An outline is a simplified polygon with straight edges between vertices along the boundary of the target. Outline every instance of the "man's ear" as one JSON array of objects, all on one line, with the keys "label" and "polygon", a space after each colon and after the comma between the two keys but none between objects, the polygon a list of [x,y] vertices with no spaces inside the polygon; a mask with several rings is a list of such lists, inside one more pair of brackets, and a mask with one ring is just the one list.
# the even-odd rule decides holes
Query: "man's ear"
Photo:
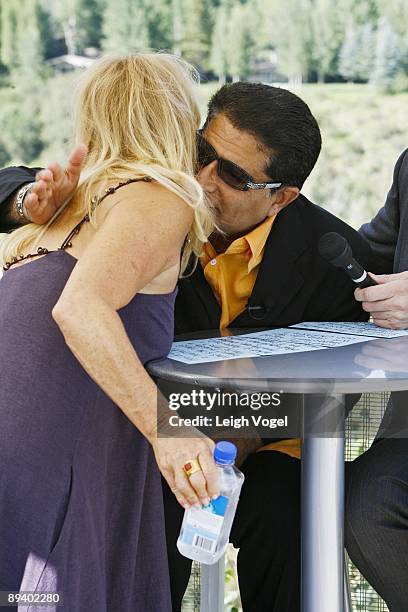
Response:
[{"label": "man's ear", "polygon": [[300,190],[298,187],[288,186],[278,190],[274,195],[268,215],[269,216],[275,215],[292,202],[299,196]]}]

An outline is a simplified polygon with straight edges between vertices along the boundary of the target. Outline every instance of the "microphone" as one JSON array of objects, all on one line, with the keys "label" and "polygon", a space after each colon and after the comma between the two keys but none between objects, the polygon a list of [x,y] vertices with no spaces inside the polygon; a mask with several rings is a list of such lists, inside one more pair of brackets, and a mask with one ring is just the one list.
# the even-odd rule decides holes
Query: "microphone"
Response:
[{"label": "microphone", "polygon": [[320,239],[318,245],[318,249],[321,256],[331,264],[344,270],[355,284],[361,288],[377,285],[376,281],[370,278],[365,270],[353,257],[351,248],[347,240],[342,236],[335,232],[330,232],[323,235]]}]

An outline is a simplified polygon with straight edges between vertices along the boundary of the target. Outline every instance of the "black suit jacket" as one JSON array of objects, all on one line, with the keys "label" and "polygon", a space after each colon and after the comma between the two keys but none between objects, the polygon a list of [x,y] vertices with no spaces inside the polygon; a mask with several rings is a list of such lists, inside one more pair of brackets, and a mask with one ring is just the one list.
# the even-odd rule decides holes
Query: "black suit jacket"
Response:
[{"label": "black suit jacket", "polygon": [[19,166],[17,167],[11,167],[0,170],[0,233],[7,232],[13,228],[7,224],[5,220],[6,214],[6,210],[4,204],[5,200],[9,198],[9,196],[21,186],[26,183],[34,181],[35,179],[36,172],[42,168],[27,168],[23,166]]},{"label": "black suit jacket", "polygon": [[[263,258],[254,287],[246,309],[229,326],[239,328],[280,327],[303,321],[354,321],[367,320],[368,316],[354,298],[355,285],[342,270],[333,267],[320,257],[317,248],[319,238],[327,232],[334,231],[344,236],[350,244],[355,258],[366,268],[375,270],[375,264],[371,260],[371,249],[355,230],[327,211],[314,205],[301,194],[296,200],[278,214],[268,237]],[[221,314],[220,307],[204,276],[202,266],[198,265],[193,275],[179,281],[179,291],[176,302],[176,333],[218,328]]]},{"label": "black suit jacket", "polygon": [[362,226],[359,231],[370,244],[379,262],[377,273],[396,273],[408,270],[408,148],[401,154],[394,167],[393,180],[384,205],[370,222]]},{"label": "black suit jacket", "polygon": [[[243,328],[280,327],[307,320],[322,321],[352,321],[367,320],[367,315],[353,296],[355,286],[343,271],[335,268],[321,258],[317,249],[318,240],[325,232],[334,231],[343,235],[350,244],[356,259],[366,268],[375,270],[375,265],[371,260],[371,249],[356,231],[327,211],[310,202],[301,194],[295,201],[277,215],[266,243],[264,255],[247,309],[231,323],[231,327]],[[220,307],[198,264],[192,276],[179,280],[179,291],[176,302],[175,325],[175,334],[218,328],[221,314]],[[22,184],[33,180],[36,170],[23,167],[13,167],[0,170],[0,232],[9,230],[1,220],[4,215],[4,201]]]}]

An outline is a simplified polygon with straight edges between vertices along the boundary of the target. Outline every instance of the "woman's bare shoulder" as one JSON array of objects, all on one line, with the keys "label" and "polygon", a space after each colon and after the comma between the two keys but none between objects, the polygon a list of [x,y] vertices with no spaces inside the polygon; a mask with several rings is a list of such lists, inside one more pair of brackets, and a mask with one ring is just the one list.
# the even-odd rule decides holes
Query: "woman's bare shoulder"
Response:
[{"label": "woman's bare shoulder", "polygon": [[[103,207],[108,210],[119,204],[135,206],[135,211],[139,210],[142,211],[149,207],[150,211],[153,208],[163,212],[170,210],[180,218],[192,219],[194,213],[192,207],[188,205],[184,199],[176,193],[158,182],[153,180],[152,181],[140,180],[122,186],[116,189],[115,192],[109,195],[102,204],[107,204]],[[114,181],[111,186],[115,186]]]}]

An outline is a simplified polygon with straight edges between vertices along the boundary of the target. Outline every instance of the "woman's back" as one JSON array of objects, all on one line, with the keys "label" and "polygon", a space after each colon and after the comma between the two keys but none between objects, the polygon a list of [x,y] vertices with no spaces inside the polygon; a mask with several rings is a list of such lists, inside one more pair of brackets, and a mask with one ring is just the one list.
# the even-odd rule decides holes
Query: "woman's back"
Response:
[{"label": "woman's back", "polygon": [[[71,202],[40,238],[37,244],[30,245],[27,249],[36,259],[43,256],[37,252],[41,249],[45,249],[50,252],[63,249],[77,260],[79,260],[111,210],[124,198],[131,199],[135,208],[142,202],[151,198],[153,193],[164,201],[169,198],[174,200],[174,195],[162,186],[147,179],[149,177],[142,177],[121,182],[113,179],[104,182],[102,196],[95,200],[93,223],[89,223],[89,217],[86,213],[87,208],[86,203],[76,196],[73,197]],[[166,293],[171,291],[177,282],[180,264],[180,254],[176,250],[172,259],[160,275],[139,291],[143,293]],[[31,261],[30,253],[25,253],[24,260],[12,264],[13,269],[26,265]]]}]

